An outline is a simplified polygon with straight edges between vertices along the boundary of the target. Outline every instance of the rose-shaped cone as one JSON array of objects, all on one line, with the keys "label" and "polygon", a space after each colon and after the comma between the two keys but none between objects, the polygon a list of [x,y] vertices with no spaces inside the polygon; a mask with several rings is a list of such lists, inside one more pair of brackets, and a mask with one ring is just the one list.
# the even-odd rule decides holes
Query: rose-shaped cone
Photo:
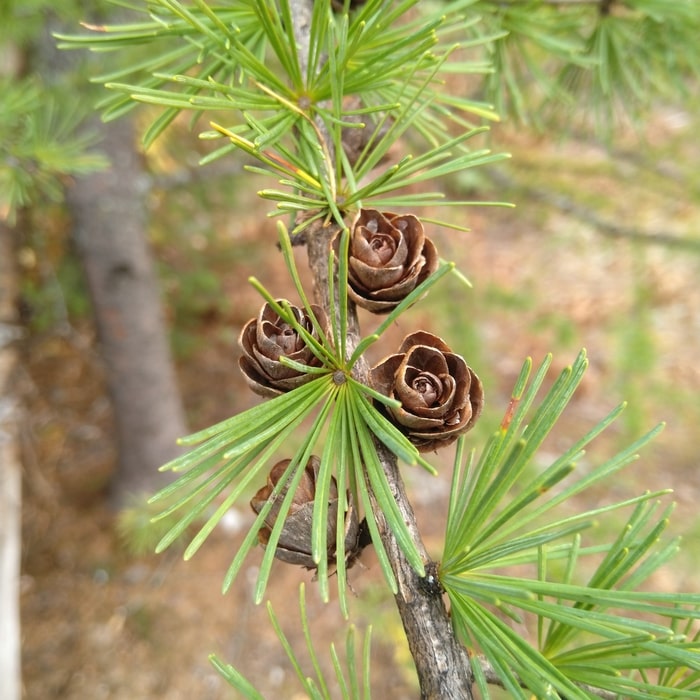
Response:
[{"label": "rose-shaped cone", "polygon": [[430,451],[450,444],[472,427],[480,414],[484,403],[483,387],[479,379],[461,356],[453,353],[443,340],[425,331],[418,331],[405,338],[397,354],[389,356],[370,370],[370,378],[373,385],[379,392],[402,402],[399,408],[384,408],[391,420],[421,452]]},{"label": "rose-shaped cone", "polygon": [[369,209],[362,209],[353,227],[349,243],[348,262],[348,294],[358,305],[375,313],[388,313],[398,305],[404,298],[437,269],[439,258],[434,244],[425,235],[422,223],[412,214],[401,215]]},{"label": "rose-shaped cone", "polygon": [[[308,461],[295,492],[278,541],[274,556],[282,561],[303,566],[308,569],[318,568],[312,557],[312,528],[314,501],[320,464],[319,458],[312,455]],[[352,504],[348,493],[349,506],[345,516],[345,538],[344,542],[346,563],[348,568],[355,562],[362,548],[368,544],[363,527],[358,521],[357,513]],[[336,525],[338,513],[338,490],[336,478],[331,477],[328,506],[326,539],[329,565],[336,562]],[[267,484],[259,490],[251,500],[251,507],[255,513],[259,513],[272,496],[274,488],[282,478],[291,460],[286,459],[275,464],[268,475]],[[266,547],[278,516],[282,502],[288,489],[286,483],[277,494],[258,536],[261,546]]]},{"label": "rose-shaped cone", "polygon": [[[280,317],[267,302],[262,308],[258,317],[249,321],[242,330],[239,341],[243,354],[239,360],[239,366],[250,388],[260,395],[269,397],[277,395],[301,385],[313,378],[313,375],[285,366],[279,360],[281,356],[309,366],[320,366],[321,362],[306,344],[300,334],[288,323]],[[303,310],[291,305],[291,311],[298,323],[314,337],[319,338],[311,321]],[[327,327],[326,316],[320,307],[313,305],[311,309],[324,331]]]}]

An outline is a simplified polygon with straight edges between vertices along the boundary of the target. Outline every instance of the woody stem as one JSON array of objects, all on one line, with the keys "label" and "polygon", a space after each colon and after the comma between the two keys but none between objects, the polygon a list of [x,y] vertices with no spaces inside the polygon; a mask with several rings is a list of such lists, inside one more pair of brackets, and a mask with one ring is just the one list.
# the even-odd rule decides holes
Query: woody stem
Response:
[{"label": "woody stem", "polygon": [[[409,563],[374,496],[370,489],[373,514],[366,515],[375,517],[383,544],[389,558],[399,588],[395,598],[415,663],[421,688],[421,698],[432,700],[454,697],[472,700],[472,678],[467,652],[456,638],[442,597],[429,592],[428,587],[420,586],[420,579]],[[309,227],[306,237],[308,261],[313,277],[315,299],[329,316],[337,306],[331,304],[329,289],[338,287],[337,282],[331,287],[329,282],[334,271],[330,270],[328,264],[331,241],[339,229],[334,223],[330,225],[317,221]],[[429,564],[429,558],[419,532],[414,512],[408,499],[398,467],[396,456],[375,440],[378,456],[399,510],[424,562]],[[294,30],[303,76],[307,72],[312,0],[290,0]],[[354,304],[348,301],[348,314],[347,347],[350,354],[360,341],[360,328]],[[368,384],[369,368],[365,359],[360,358],[353,369],[353,374],[358,381]],[[319,124],[320,136],[325,142],[328,152],[332,152],[331,140]]]}]

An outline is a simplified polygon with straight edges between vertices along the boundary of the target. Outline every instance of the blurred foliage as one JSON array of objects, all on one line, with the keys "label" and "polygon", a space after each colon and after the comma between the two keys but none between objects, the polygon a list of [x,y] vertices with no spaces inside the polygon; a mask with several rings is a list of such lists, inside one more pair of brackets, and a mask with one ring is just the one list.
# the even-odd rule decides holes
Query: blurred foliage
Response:
[{"label": "blurred foliage", "polygon": [[[95,17],[107,2],[86,3],[81,0],[68,0],[59,4],[45,0],[6,0],[0,7],[0,55],[6,60],[0,67],[0,216],[13,224],[18,209],[46,201],[61,202],[65,177],[87,173],[105,168],[108,162],[98,153],[89,151],[98,139],[95,133],[84,129],[83,122],[92,111],[89,102],[90,87],[81,76],[78,62],[63,66],[49,57],[55,50],[51,38],[44,34],[47,26],[74,25],[87,10]],[[38,70],[37,63],[39,54],[52,71]],[[76,90],[85,99],[76,99]]]},{"label": "blurred foliage", "polygon": [[51,17],[59,17],[67,23],[74,23],[80,20],[86,7],[98,8],[107,4],[102,0],[87,3],[82,0],[63,0],[60,4],[49,0],[4,0],[0,5],[0,44],[12,44],[16,46],[25,47],[35,42],[46,24],[47,20]]},{"label": "blurred foliage", "polygon": [[482,15],[484,21],[475,27],[476,32],[499,36],[490,45],[490,55],[494,68],[485,81],[485,96],[502,116],[509,115],[521,122],[544,128],[554,123],[567,128],[571,123],[592,125],[608,138],[629,117],[637,119],[659,101],[693,95],[695,82],[700,75],[700,53],[697,48],[697,38],[700,33],[700,5],[694,0],[607,0],[572,3],[536,0],[480,0],[473,2],[461,2]]},{"label": "blurred foliage", "polygon": [[55,94],[32,78],[23,80],[6,79],[0,82],[0,130],[4,136],[0,152],[0,216],[14,223],[17,209],[45,199],[55,202],[61,201],[63,194],[63,178],[67,175],[85,174],[106,167],[106,160],[98,154],[88,152],[88,148],[96,142],[95,134],[81,132],[77,126],[86,112],[76,100],[66,101],[65,95]]},{"label": "blurred foliage", "polygon": [[[463,44],[470,61],[443,65],[443,71],[463,71],[465,66],[484,78],[478,93],[503,113],[542,127],[551,116],[559,126],[572,119],[588,118],[600,106],[618,104],[639,113],[661,99],[682,97],[691,91],[699,56],[695,41],[700,13],[696,2],[685,0],[670,4],[656,0],[618,0],[610,4],[608,16],[600,18],[600,3],[559,4],[534,0],[501,3],[490,0],[464,0],[450,3],[451,13],[466,18],[462,35],[453,24],[446,35]],[[72,1],[55,6],[47,0],[9,1],[1,5],[0,40],[20,45],[33,43],[50,18],[69,28],[81,18],[92,24],[103,19],[140,18],[128,36],[107,33],[97,38],[107,47],[129,51],[91,54],[92,72],[108,58],[112,67],[137,83],[146,79],[173,91],[183,87],[164,78],[178,62],[165,50],[169,63],[158,63],[145,28],[162,26],[158,41],[186,52],[190,66],[196,65],[196,53],[178,43],[179,32],[188,26],[184,15],[170,28],[152,4]],[[12,108],[13,93],[0,102],[0,119],[5,115],[15,128],[4,127],[13,137],[6,141],[7,156],[0,160],[0,175],[5,212],[9,211],[7,200],[26,201],[31,197],[60,197],[61,173],[92,166],[79,154],[90,141],[85,135],[72,141],[70,126],[80,115],[73,112],[77,101],[72,100],[65,115],[61,103],[46,110],[45,86],[32,77],[29,88],[15,91],[25,97],[33,90],[42,94],[36,116],[23,106],[20,117]],[[644,63],[630,75],[626,66],[605,60],[604,44],[589,41],[601,19],[609,35],[608,44],[643,54]],[[185,271],[180,268],[173,272],[184,279],[183,285],[197,293],[185,297],[184,305],[215,295],[217,289],[206,270]],[[253,51],[260,55],[260,33],[251,19],[254,3],[248,0],[238,10],[250,32]],[[483,189],[484,181],[470,169],[456,174],[451,180]],[[126,110],[135,104],[126,94],[109,96]],[[434,7],[444,12],[443,4],[426,2],[420,5],[430,17]],[[620,124],[619,120],[604,118],[601,126],[612,129]],[[45,143],[48,135],[59,134],[53,143],[31,145],[41,136]],[[644,81],[642,89],[627,88],[630,81]],[[178,317],[192,318],[187,307],[177,311]],[[171,123],[178,109],[170,110],[166,123]],[[148,71],[160,71],[160,77],[149,77]],[[578,181],[571,186],[580,194]],[[125,61],[138,69],[123,67]],[[559,330],[567,334],[565,322]],[[159,130],[166,125],[159,119]]]},{"label": "blurred foliage", "polygon": [[[164,519],[154,523],[153,519],[160,509],[153,506],[145,498],[133,498],[131,502],[116,515],[116,531],[123,546],[128,553],[134,556],[152,556],[159,541],[175,523],[174,519]],[[185,548],[182,540],[175,544],[174,550],[180,552]]]}]

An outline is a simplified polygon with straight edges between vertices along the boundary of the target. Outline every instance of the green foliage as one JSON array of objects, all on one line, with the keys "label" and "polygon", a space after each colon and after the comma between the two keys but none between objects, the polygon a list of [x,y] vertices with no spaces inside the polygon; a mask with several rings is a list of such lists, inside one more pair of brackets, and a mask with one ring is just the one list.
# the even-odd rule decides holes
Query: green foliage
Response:
[{"label": "green foliage", "polygon": [[[146,144],[158,137],[180,110],[249,111],[248,122],[254,113],[269,113],[263,120],[265,130],[276,139],[301,121],[304,111],[340,128],[349,114],[368,115],[415,103],[422,93],[431,107],[426,114],[415,114],[412,125],[430,139],[441,138],[441,128],[447,121],[464,125],[459,113],[496,117],[486,106],[463,98],[452,98],[429,85],[452,49],[441,49],[439,41],[442,34],[462,30],[471,22],[462,15],[452,13],[449,20],[436,11],[430,18],[418,17],[407,24],[400,21],[417,2],[409,0],[394,5],[383,0],[370,0],[354,14],[336,19],[328,3],[315,3],[310,34],[313,50],[303,75],[292,30],[289,3],[277,5],[253,0],[236,3],[236,7],[214,9],[204,2],[184,3],[173,0],[156,0],[146,12],[150,19],[126,25],[92,27],[99,35],[59,36],[62,48],[89,48],[100,52],[153,44],[161,50],[149,61],[94,79],[123,94],[105,103],[106,117],[111,118],[132,107],[133,101],[157,104],[167,109],[146,134]],[[348,110],[341,101],[348,93],[362,97],[363,108]],[[255,134],[256,124],[240,125],[242,135]],[[472,71],[484,70],[484,63],[472,63]],[[278,64],[279,71],[270,68],[266,61]],[[357,129],[359,123],[350,121],[346,124]],[[196,76],[189,72],[197,66]]]},{"label": "green foliage", "polygon": [[[87,150],[97,142],[94,135],[82,129],[81,123],[88,110],[62,87],[55,84],[51,76],[44,80],[35,75],[18,77],[3,73],[0,77],[0,132],[3,136],[0,146],[0,217],[6,217],[13,225],[18,208],[46,200],[57,202],[62,200],[63,178],[68,175],[79,175],[102,169],[108,164],[102,156]],[[0,5],[0,49],[8,52],[11,66],[13,56],[30,67],[40,35],[49,20],[76,21],[83,10],[78,0],[56,3],[49,0],[7,0]],[[104,3],[95,1],[90,8],[97,12]]]},{"label": "green foliage", "polygon": [[[413,20],[407,25],[399,21],[417,2],[409,0],[394,7],[381,0],[370,0],[355,14],[336,19],[327,3],[315,3],[310,33],[313,51],[303,75],[287,3],[248,2],[216,13],[202,1],[193,8],[171,0],[156,2],[163,14],[141,24],[99,28],[98,36],[59,36],[62,47],[110,50],[178,38],[175,55],[165,51],[147,63],[96,79],[120,94],[105,105],[107,119],[117,116],[136,101],[160,106],[163,110],[144,135],[145,145],[151,144],[182,110],[213,113],[237,120],[227,125],[214,122],[204,138],[226,137],[231,142],[206,157],[205,163],[239,148],[262,164],[251,169],[276,178],[292,192],[266,188],[260,195],[277,202],[278,213],[312,214],[300,217],[295,233],[321,216],[342,222],[344,212],[358,208],[369,198],[374,206],[392,207],[404,204],[448,204],[440,191],[402,196],[390,193],[503,158],[484,149],[468,151],[467,141],[483,131],[470,122],[475,118],[496,117],[485,105],[435,89],[436,78],[449,63],[454,46],[440,47],[441,36],[463,30],[471,21],[457,12]],[[412,136],[422,135],[425,151],[418,157],[408,155],[364,183],[392,146],[410,127]],[[370,131],[356,162],[349,164],[342,145],[343,131],[361,128]],[[482,64],[471,64],[473,72],[481,71]],[[357,101],[351,104],[343,98],[352,94]],[[331,138],[327,144],[318,123]],[[134,82],[116,82],[129,76]],[[470,67],[459,62],[462,73]],[[269,66],[277,62],[281,73]],[[468,203],[449,202],[450,207]],[[189,72],[196,64],[197,74]]]},{"label": "green foliage", "polygon": [[[25,47],[35,42],[40,32],[44,30],[49,20],[58,19],[71,24],[79,21],[84,12],[84,2],[80,0],[63,0],[59,3],[49,0],[4,0],[0,5],[0,44],[8,44]],[[105,8],[109,0],[90,0],[89,7],[91,12],[99,11]]]},{"label": "green foliage", "polygon": [[[464,444],[460,445],[455,462],[440,579],[450,599],[454,627],[470,648],[480,649],[514,697],[548,697],[587,698],[596,696],[586,686],[636,698],[700,698],[700,658],[696,641],[678,634],[678,626],[700,617],[700,595],[651,593],[636,590],[678,550],[678,541],[660,542],[671,508],[657,515],[659,491],[556,519],[555,510],[601,481],[608,480],[636,457],[636,451],[658,432],[661,425],[619,454],[560,489],[555,488],[574,471],[584,453],[583,448],[612,423],[625,406],[619,407],[539,474],[529,478],[526,468],[577,388],[587,363],[582,352],[572,367],[565,369],[534,412],[532,405],[549,365],[549,358],[542,364],[529,386],[530,362],[525,364],[498,432],[489,440],[478,463],[472,455],[464,465]],[[612,511],[632,507],[632,513],[613,542],[582,546],[582,535]],[[504,616],[522,624],[528,616],[537,635],[537,649],[503,621]],[[663,671],[668,682],[674,668],[675,681],[657,684],[649,670]],[[591,561],[599,560],[586,584],[577,582]],[[533,569],[533,577],[510,573],[514,567]],[[564,565],[560,576],[553,575],[558,565]]]},{"label": "green foliage", "polygon": [[[149,503],[145,497],[133,498],[129,505],[121,510],[117,515],[116,528],[117,533],[126,551],[135,556],[152,555],[158,543],[162,538],[175,524],[174,519],[160,519],[154,523],[154,518],[162,509],[162,504],[155,506]],[[179,548],[183,549],[182,540],[176,543]]]},{"label": "green foliage", "polygon": [[[339,655],[333,642],[330,647],[331,658],[335,674],[335,681],[342,700],[353,700],[368,699],[370,695],[370,652],[371,626],[367,628],[362,644],[361,655],[358,655],[356,639],[358,630],[352,625],[348,625],[345,642],[345,664],[348,675],[344,672]],[[268,602],[267,608],[274,629],[284,649],[305,693],[314,700],[328,700],[339,695],[330,692],[331,686],[329,681],[324,677],[317,653],[314,647],[306,609],[305,596],[305,585],[301,583],[299,598],[301,625],[306,643],[306,650],[314,671],[315,679],[304,672],[302,662],[287,639],[273,610],[272,605]],[[232,666],[224,663],[213,654],[210,658],[212,663],[230,685],[251,700],[262,700],[263,696]]]},{"label": "green foliage", "polygon": [[510,115],[522,122],[543,128],[552,123],[566,124],[585,114],[584,122],[591,122],[608,136],[623,116],[636,117],[660,99],[667,99],[691,92],[692,80],[700,75],[700,54],[696,49],[700,23],[700,7],[695,0],[668,2],[661,0],[613,0],[609,2],[560,3],[537,0],[510,1],[481,0],[465,3],[472,11],[483,13],[484,22],[474,27],[479,36],[485,33],[497,36],[488,46],[494,70],[486,77],[485,94],[502,116]]},{"label": "green foliage", "polygon": [[[650,493],[557,519],[552,514],[588,489],[611,478],[636,458],[637,451],[660,431],[661,425],[614,457],[560,490],[556,487],[574,472],[584,453],[584,447],[609,427],[625,407],[621,405],[537,476],[528,476],[528,466],[571,398],[588,364],[582,352],[572,367],[566,369],[537,406],[535,400],[551,361],[548,357],[528,384],[531,363],[526,361],[499,429],[487,444],[478,464],[472,457],[464,465],[465,445],[461,439],[455,461],[440,579],[450,600],[455,630],[475,652],[480,651],[513,697],[550,697],[597,698],[594,688],[635,698],[700,698],[700,655],[690,622],[700,617],[700,595],[640,592],[641,585],[678,550],[678,541],[661,542],[671,508],[658,515],[658,499],[667,492]],[[613,511],[632,508],[632,513],[612,542],[582,545],[583,535]],[[338,443],[329,438],[339,479],[346,468],[343,455],[349,438],[331,418],[328,435],[340,435]],[[217,666],[233,686],[249,697],[259,697],[238,672],[216,660]],[[272,414],[270,424],[282,428],[274,403],[280,401],[280,413],[287,415],[291,397],[303,400],[299,389],[263,405]],[[321,676],[317,685],[301,672],[299,661],[292,661],[310,697],[330,697]],[[529,620],[538,644],[531,646],[503,618],[522,623]],[[251,430],[240,427],[242,414],[228,421],[227,429],[252,446]],[[473,666],[484,697],[490,697],[479,658]],[[246,413],[261,432],[270,430],[260,420],[262,406]],[[303,627],[314,667],[318,669],[307,626]],[[231,442],[218,442],[216,447],[232,456]],[[294,655],[276,623],[275,628],[292,660]],[[529,567],[535,572],[532,577],[510,573]],[[186,554],[201,543],[201,532]],[[214,439],[217,427],[204,432]],[[226,499],[220,514],[234,501]],[[254,541],[255,525],[246,539]],[[342,546],[342,528],[340,523],[338,546]],[[236,558],[249,548],[246,541]],[[271,540],[266,556],[275,550]],[[577,581],[588,572],[585,584]],[[303,465],[308,449],[298,461]],[[336,397],[338,412],[343,402]]]},{"label": "green foliage", "polygon": [[100,154],[86,152],[95,141],[94,135],[80,132],[76,127],[82,116],[75,102],[70,109],[34,80],[9,81],[0,81],[0,93],[3,97],[0,107],[0,130],[4,135],[0,165],[0,213],[6,213],[12,224],[17,209],[44,198],[59,202],[62,197],[62,177],[67,174],[83,174],[106,167],[106,161]]}]

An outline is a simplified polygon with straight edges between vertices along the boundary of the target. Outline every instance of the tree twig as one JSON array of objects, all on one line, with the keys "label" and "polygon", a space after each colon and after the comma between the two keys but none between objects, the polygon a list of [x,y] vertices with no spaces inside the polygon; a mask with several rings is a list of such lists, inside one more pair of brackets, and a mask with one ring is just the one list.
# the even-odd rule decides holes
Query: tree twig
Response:
[{"label": "tree twig", "polygon": [[[370,490],[375,518],[398,585],[398,591],[395,598],[418,674],[422,699],[427,700],[439,700],[450,698],[472,699],[472,676],[467,652],[455,637],[442,596],[431,594],[428,588],[420,585],[420,579],[407,560]],[[314,281],[315,300],[330,314],[329,279],[334,272],[328,269],[329,246],[340,227],[317,222],[308,229],[306,237],[307,254]],[[380,444],[376,443],[378,455],[397,505],[422,558],[427,565],[430,561],[420,535],[414,513],[406,494],[395,456]],[[300,52],[302,75],[306,75],[310,22],[312,6],[311,0],[291,0],[295,39]],[[349,303],[348,346],[351,352],[360,340],[359,325],[354,305]],[[362,358],[352,370],[358,381],[368,382],[368,365]],[[333,144],[326,133],[321,136],[326,138],[328,147]]]},{"label": "tree twig", "polygon": [[633,227],[622,225],[604,218],[595,212],[566,195],[549,191],[522,183],[507,175],[503,171],[492,168],[488,170],[488,177],[500,187],[513,189],[530,199],[536,199],[550,206],[574,217],[596,229],[600,233],[610,238],[627,239],[639,244],[652,245],[658,245],[672,249],[687,250],[695,252],[700,251],[700,238],[685,238],[668,234],[660,231],[645,232]]},{"label": "tree twig", "polygon": [[[421,580],[407,560],[370,490],[375,516],[382,539],[398,583],[398,592],[395,598],[418,674],[422,698],[426,700],[442,700],[446,698],[472,699],[472,675],[466,649],[456,640],[442,596],[433,594],[430,588],[421,584]],[[328,269],[328,256],[330,241],[338,230],[337,226],[324,226],[318,222],[307,234],[307,253],[315,284],[314,290],[317,302],[329,313],[328,280],[331,273]],[[394,498],[411,535],[425,564],[429,564],[430,560],[420,535],[412,507],[408,499],[395,456],[379,443],[375,443],[378,455]],[[355,307],[349,308],[348,347],[352,350],[360,340],[359,329]],[[368,382],[368,365],[362,357],[353,369],[353,373],[359,381]]]}]

